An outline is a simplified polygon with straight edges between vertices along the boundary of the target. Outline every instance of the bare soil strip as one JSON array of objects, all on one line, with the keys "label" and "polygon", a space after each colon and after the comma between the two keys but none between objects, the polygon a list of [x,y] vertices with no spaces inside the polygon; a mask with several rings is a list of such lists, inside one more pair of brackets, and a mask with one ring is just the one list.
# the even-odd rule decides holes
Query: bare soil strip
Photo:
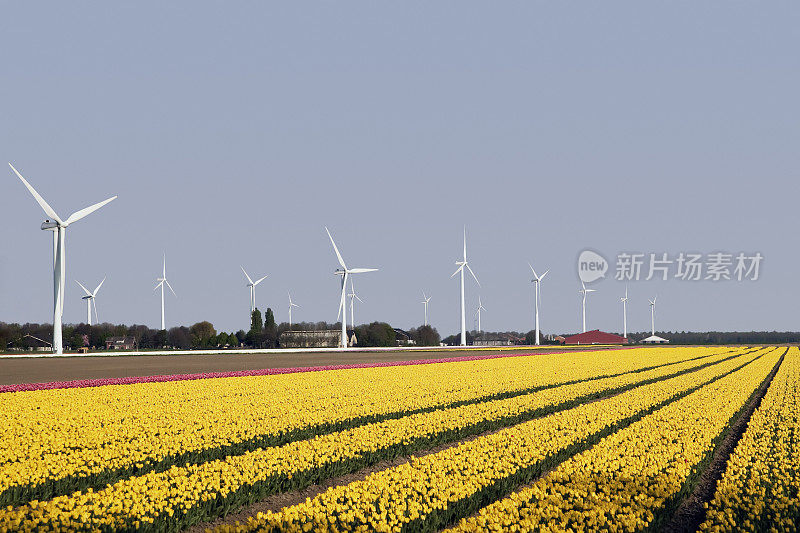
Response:
[{"label": "bare soil strip", "polygon": [[[481,355],[485,356],[529,353],[534,354],[538,351],[551,351],[529,347],[510,350],[447,350],[380,352],[335,351],[327,352],[281,354],[277,353],[249,354],[146,356],[80,357],[46,358],[42,359],[28,358],[3,359],[0,355],[0,385],[93,379],[100,379],[214,372],[226,372],[280,368],[392,362]],[[563,352],[618,348],[582,346],[558,350]]]},{"label": "bare soil strip", "polygon": [[[662,533],[673,533],[696,532],[706,517],[706,510],[703,504],[712,500],[718,483],[724,473],[729,459],[746,429],[752,415],[759,406],[773,379],[784,360],[783,356],[759,389],[746,405],[738,418],[729,428],[725,437],[714,451],[711,461],[699,478],[692,492],[684,498],[675,511],[671,519],[665,523],[661,529]],[[783,355],[788,352],[788,347]]]}]

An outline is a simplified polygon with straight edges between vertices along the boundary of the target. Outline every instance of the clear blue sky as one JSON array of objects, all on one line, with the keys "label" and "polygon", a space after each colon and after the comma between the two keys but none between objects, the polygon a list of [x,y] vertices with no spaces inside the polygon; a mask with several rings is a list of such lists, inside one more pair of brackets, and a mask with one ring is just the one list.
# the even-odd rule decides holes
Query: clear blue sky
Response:
[{"label": "clear blue sky", "polygon": [[[649,329],[648,297],[659,294],[657,328],[672,330],[800,329],[796,304],[800,123],[800,9],[796,2],[506,2],[362,2],[343,3],[183,2],[4,4],[0,8],[0,46],[4,79],[0,87],[0,162],[12,161],[62,216],[117,193],[119,199],[68,229],[65,322],[81,322],[86,312],[76,280],[92,286],[109,276],[97,300],[101,321],[158,325],[160,304],[153,289],[166,250],[169,278],[179,298],[167,297],[168,327],[207,319],[223,330],[247,328],[248,298],[240,263],[254,276],[271,275],[258,288],[258,303],[286,321],[286,290],[302,305],[294,319],[335,321],[338,295],[335,258],[322,227],[329,226],[350,266],[380,267],[381,271],[357,277],[357,322],[381,320],[406,328],[422,323],[421,289],[431,294],[430,319],[444,336],[458,329],[458,283],[450,277],[460,253],[462,225],[467,225],[470,263],[481,280],[485,330],[532,328],[532,292],[527,262],[553,270],[543,286],[542,330],[571,333],[581,326],[575,257],[586,246],[613,257],[618,251],[665,252],[760,251],[765,257],[759,282],[637,282],[630,285],[629,328]],[[0,170],[0,321],[49,322],[52,318],[51,242],[39,226],[45,215],[9,169]],[[620,282],[606,278],[590,297],[589,328],[621,330]],[[469,308],[477,307],[478,288],[468,284]]]}]

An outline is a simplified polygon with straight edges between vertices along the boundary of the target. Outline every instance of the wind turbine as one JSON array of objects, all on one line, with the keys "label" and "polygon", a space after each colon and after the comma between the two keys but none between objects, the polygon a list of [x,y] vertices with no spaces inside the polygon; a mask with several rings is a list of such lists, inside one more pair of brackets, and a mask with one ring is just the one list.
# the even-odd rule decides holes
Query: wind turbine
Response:
[{"label": "wind turbine", "polygon": [[75,212],[69,216],[66,220],[62,220],[52,208],[11,164],[8,165],[22,182],[49,218],[42,223],[41,229],[53,231],[53,274],[54,282],[53,341],[52,346],[53,352],[59,355],[63,354],[62,333],[62,324],[65,278],[65,235],[67,227],[71,224],[81,219],[117,198],[115,196]]},{"label": "wind turbine", "polygon": [[539,309],[540,287],[541,282],[549,272],[549,270],[546,271],[539,277],[530,263],[528,263],[534,277],[531,281],[534,285],[535,291],[535,345],[540,345]]},{"label": "wind turbine", "polygon": [[427,316],[428,312],[428,305],[431,298],[432,297],[427,297],[424,291],[422,292],[423,296],[423,301],[421,302],[424,306],[424,325],[427,326],[428,324],[428,320]]},{"label": "wind turbine", "polygon": [[290,293],[287,291],[289,302],[288,308],[289,320],[289,327],[291,330],[292,322],[292,308],[295,307],[301,307],[297,304],[293,303]]},{"label": "wind turbine", "polygon": [[248,281],[247,286],[250,290],[250,312],[251,317],[256,308],[255,287],[265,279],[269,276],[266,275],[259,279],[254,282],[244,269],[243,266],[240,266],[241,269]]},{"label": "wind turbine", "polygon": [[590,292],[596,292],[596,289],[587,289],[583,281],[582,282],[582,289],[578,292],[582,294],[582,324],[583,332],[586,333],[586,294]]},{"label": "wind turbine", "polygon": [[650,305],[651,311],[651,331],[653,336],[655,336],[654,319],[654,311],[656,303],[657,296],[655,296],[652,300],[648,300]]},{"label": "wind turbine", "polygon": [[99,290],[103,284],[106,278],[103,279],[93,292],[89,290],[78,281],[75,282],[82,288],[86,295],[81,298],[86,300],[87,306],[87,324],[91,326],[92,322],[91,308],[94,307],[96,321],[99,323],[99,319],[97,313],[95,298]]},{"label": "wind turbine", "polygon": [[350,304],[351,326],[355,329],[354,314],[354,300],[358,300],[359,302],[364,303],[356,294],[354,290],[353,280],[350,277],[351,289],[351,293],[348,295],[350,299]]},{"label": "wind turbine", "polygon": [[165,256],[164,254],[164,258],[162,272],[162,277],[157,278],[158,283],[155,287],[154,290],[161,288],[161,330],[166,330],[165,322],[164,289],[165,284],[173,294],[177,297],[177,296],[166,277]]},{"label": "wind turbine", "polygon": [[325,229],[331,242],[341,268],[337,269],[334,274],[342,277],[341,292],[338,317],[341,317],[341,325],[342,329],[340,343],[340,348],[347,348],[348,343],[347,339],[346,322],[346,311],[345,307],[346,303],[346,284],[350,275],[375,271],[379,270],[375,268],[356,268],[348,269],[327,227]]},{"label": "wind turbine", "polygon": [[620,298],[620,300],[623,304],[623,337],[627,339],[627,310],[628,292],[628,288],[626,284],[625,296]]},{"label": "wind turbine", "polygon": [[460,272],[461,304],[461,333],[460,342],[461,346],[466,346],[467,342],[466,337],[465,303],[464,271],[465,266],[473,277],[480,288],[480,284],[475,274],[469,266],[467,261],[466,244],[466,231],[464,227],[463,259],[462,261],[456,261],[456,264],[460,266],[458,268],[451,276],[451,278]]},{"label": "wind turbine", "polygon": [[479,305],[477,309],[477,322],[478,332],[482,332],[481,325],[481,310],[487,311],[486,310],[486,308],[482,306],[481,300],[479,295]]}]

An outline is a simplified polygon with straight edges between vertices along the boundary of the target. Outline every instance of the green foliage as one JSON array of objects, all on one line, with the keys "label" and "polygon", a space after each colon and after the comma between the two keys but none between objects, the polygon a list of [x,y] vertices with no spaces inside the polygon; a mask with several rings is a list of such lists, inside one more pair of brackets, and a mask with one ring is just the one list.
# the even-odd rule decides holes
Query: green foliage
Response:
[{"label": "green foliage", "polygon": [[396,334],[394,330],[389,324],[381,322],[374,322],[370,324],[359,326],[354,330],[357,338],[357,346],[362,347],[385,347],[396,346]]},{"label": "green foliage", "polygon": [[437,330],[428,324],[427,326],[420,326],[419,328],[413,329],[409,332],[416,345],[421,346],[438,346],[440,343],[440,336]]},{"label": "green foliage", "polygon": [[263,329],[263,321],[260,310],[257,308],[251,313],[251,323],[250,332],[255,333],[261,333]]},{"label": "green foliage", "polygon": [[210,322],[206,321],[202,321],[195,324],[188,329],[191,336],[191,343],[193,347],[197,347],[204,348],[210,346],[216,335],[216,330]]}]

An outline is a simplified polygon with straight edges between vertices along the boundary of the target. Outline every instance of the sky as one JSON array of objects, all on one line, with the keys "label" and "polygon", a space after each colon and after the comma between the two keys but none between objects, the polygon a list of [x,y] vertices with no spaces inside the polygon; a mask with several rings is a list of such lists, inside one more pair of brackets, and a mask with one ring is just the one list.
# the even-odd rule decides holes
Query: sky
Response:
[{"label": "sky", "polygon": [[[586,327],[621,332],[623,282],[613,277],[617,253],[762,253],[758,280],[629,280],[628,330],[650,329],[649,298],[657,295],[657,330],[800,330],[796,308],[800,174],[800,6],[793,2],[359,2],[183,2],[0,4],[0,48],[4,77],[0,90],[0,162],[11,162],[63,217],[115,194],[118,199],[67,229],[65,323],[85,321],[85,306],[77,280],[93,289],[106,276],[97,300],[100,321],[159,326],[161,301],[154,289],[165,253],[168,277],[178,296],[166,298],[167,327],[209,320],[220,330],[248,329],[249,297],[240,265],[254,276],[270,275],[256,290],[259,308],[272,307],[279,322],[287,320],[287,290],[299,306],[293,319],[335,322],[339,290],[335,257],[324,229],[329,227],[349,267],[377,267],[380,271],[356,276],[356,323],[381,320],[406,329],[423,323],[422,290],[430,295],[429,320],[444,337],[459,330],[459,285],[451,275],[461,254],[463,228],[467,231],[469,261],[481,284],[467,280],[468,330],[473,327],[478,295],[483,302],[482,329],[527,331],[533,327],[533,291],[528,263],[550,272],[542,284],[541,327],[546,334],[581,330],[577,254],[589,248],[612,263],[606,277],[590,284]],[[0,322],[51,322],[52,318],[51,235],[39,229],[44,213],[8,167],[0,175]]]}]

